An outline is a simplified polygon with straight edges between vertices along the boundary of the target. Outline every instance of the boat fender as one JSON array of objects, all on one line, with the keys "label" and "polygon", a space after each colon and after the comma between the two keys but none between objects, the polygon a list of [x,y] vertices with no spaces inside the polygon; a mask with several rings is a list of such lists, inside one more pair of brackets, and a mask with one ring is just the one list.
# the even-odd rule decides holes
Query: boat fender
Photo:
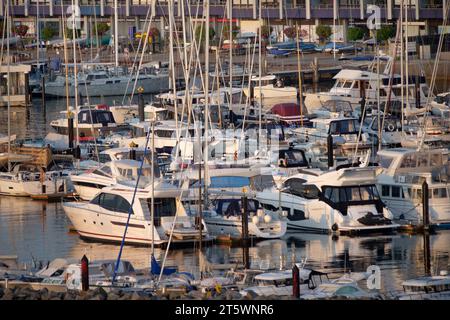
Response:
[{"label": "boat fender", "polygon": [[338,231],[339,227],[338,227],[337,223],[334,223],[331,228],[333,231]]},{"label": "boat fender", "polygon": [[273,218],[269,215],[265,215],[264,218],[264,222],[266,223],[270,223],[272,219]]},{"label": "boat fender", "polygon": [[257,225],[259,222],[259,217],[257,216],[253,216],[252,219],[253,224]]}]

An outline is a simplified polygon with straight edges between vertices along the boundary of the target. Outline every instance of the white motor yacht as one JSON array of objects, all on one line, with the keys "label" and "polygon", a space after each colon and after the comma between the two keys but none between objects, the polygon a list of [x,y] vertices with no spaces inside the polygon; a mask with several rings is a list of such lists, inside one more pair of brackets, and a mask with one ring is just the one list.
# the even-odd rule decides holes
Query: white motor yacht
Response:
[{"label": "white motor yacht", "polygon": [[[152,188],[151,184],[136,190],[134,202],[132,202],[135,189],[132,181],[129,186],[120,184],[102,189],[98,195],[88,203],[80,202],[67,202],[63,204],[64,211],[81,237],[104,242],[121,242],[124,234],[125,226],[128,225],[125,242],[130,244],[149,245],[153,242],[157,246],[167,244],[171,235],[173,243],[186,243],[199,241],[199,231],[194,224],[192,218],[188,216],[180,200],[183,191],[171,184],[165,183],[159,183],[154,190],[154,224],[151,220],[151,206]],[[206,229],[203,232],[203,241],[211,239]],[[128,222],[129,210],[131,214]]]},{"label": "white motor yacht", "polygon": [[[151,174],[151,166],[146,163],[142,164],[142,171],[141,168],[141,162],[139,161],[127,159],[119,160],[112,161],[94,170],[90,170],[77,175],[71,175],[70,178],[73,184],[75,191],[82,200],[90,201],[105,187],[111,186],[122,180],[128,180],[135,181],[140,173],[142,179],[146,179],[148,180]],[[155,169],[155,178],[159,178],[159,171]]]},{"label": "white motor yacht", "polygon": [[[379,76],[376,72],[350,69],[344,69],[338,72],[333,78],[336,82],[328,92],[310,93],[306,93],[304,102],[307,109],[313,113],[316,109],[321,108],[324,102],[331,100],[342,100],[350,102],[353,108],[360,108],[362,98],[365,97],[366,103],[374,105],[377,101],[378,93],[378,77],[380,80],[380,101],[386,103],[390,91],[390,101],[401,101],[401,90],[402,80],[400,75],[394,74],[392,82],[392,91],[389,90],[389,83],[391,75],[389,69],[392,65],[392,58],[384,72],[381,72]],[[425,106],[428,94],[428,87],[426,83],[425,77],[419,77],[420,102],[419,106]],[[408,89],[412,92],[415,92],[416,84],[412,78],[407,89],[405,85],[404,91]],[[416,94],[411,94],[409,100],[409,105],[416,106]],[[407,113],[424,112],[412,107],[404,111]]]},{"label": "white motor yacht", "polygon": [[[258,102],[263,103],[260,101],[260,95],[263,99],[280,99],[285,102],[292,101],[296,101],[297,97],[298,90],[294,87],[290,87],[284,86],[280,79],[277,80],[275,75],[269,75],[260,78],[256,76],[252,77],[251,80],[254,86],[254,97]],[[244,92],[248,98],[250,96],[250,92],[248,88],[244,88]],[[258,85],[261,80],[261,87]]]},{"label": "white motor yacht", "polygon": [[[95,70],[78,74],[78,91],[84,96],[104,96],[115,96],[127,94],[131,94],[134,86],[135,79],[131,78],[132,75],[125,73],[121,70],[113,70],[111,73],[106,70]],[[148,70],[140,71],[136,87],[142,87],[145,93],[158,93],[163,92],[169,89],[169,79],[167,71]],[[54,96],[66,96],[66,78],[63,76],[59,76],[53,81],[46,82],[45,89],[46,94]],[[75,92],[75,76],[69,76],[69,96],[74,98]]]},{"label": "white motor yacht", "polygon": [[402,300],[450,300],[450,277],[446,271],[441,271],[441,275],[420,277],[415,279],[406,280],[402,284],[404,292],[397,296],[397,299]]},{"label": "white motor yacht", "polygon": [[393,213],[395,219],[406,223],[419,224],[423,222],[422,205],[422,185],[425,180],[427,182],[429,191],[429,215],[430,223],[443,227],[450,225],[450,203],[449,199],[450,191],[448,184],[449,172],[448,151],[444,149],[428,149],[419,151],[416,149],[397,148],[381,150],[377,153],[379,163],[383,170],[378,177],[378,183],[381,199]]},{"label": "white motor yacht", "polygon": [[45,172],[34,166],[30,166],[19,164],[13,168],[11,172],[0,172],[0,194],[15,196],[29,196],[33,197],[44,196],[49,197],[63,195],[69,191],[68,189],[67,176],[62,175],[62,172],[53,171]]},{"label": "white motor yacht", "polygon": [[[96,137],[99,135],[112,132],[116,129],[117,125],[111,111],[106,110],[106,106],[82,106],[77,114],[76,110],[71,110],[74,117],[74,136],[77,131],[81,138],[86,137]],[[62,118],[51,121],[50,125],[58,134],[68,135],[69,122],[65,110]]]},{"label": "white motor yacht", "polygon": [[285,180],[281,188],[267,189],[256,194],[256,199],[264,209],[274,211],[287,211],[287,222],[288,230],[299,231],[320,232],[327,233],[332,231],[342,233],[368,233],[391,232],[399,226],[391,222],[393,215],[384,205],[379,196],[376,188],[377,176],[382,170],[371,167],[367,168],[351,167],[323,173],[318,170],[311,170],[305,169],[300,173]]}]

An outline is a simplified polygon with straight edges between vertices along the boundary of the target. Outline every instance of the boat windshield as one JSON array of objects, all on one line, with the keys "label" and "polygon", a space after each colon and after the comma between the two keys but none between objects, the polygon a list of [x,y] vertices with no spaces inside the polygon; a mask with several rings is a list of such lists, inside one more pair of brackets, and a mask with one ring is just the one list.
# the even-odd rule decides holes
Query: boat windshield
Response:
[{"label": "boat windshield", "polygon": [[357,202],[359,203],[369,201],[375,201],[380,199],[377,189],[375,185],[367,185],[363,186],[337,187],[331,187],[329,186],[323,187],[323,194],[326,199],[337,205],[342,204],[347,204],[353,202]]},{"label": "boat windshield", "polygon": [[279,165],[282,167],[307,167],[308,163],[304,154],[301,150],[281,150],[279,154]]},{"label": "boat windshield", "polygon": [[334,135],[345,134],[357,134],[359,131],[359,125],[357,119],[344,119],[346,120],[332,121],[330,124],[329,133]]}]

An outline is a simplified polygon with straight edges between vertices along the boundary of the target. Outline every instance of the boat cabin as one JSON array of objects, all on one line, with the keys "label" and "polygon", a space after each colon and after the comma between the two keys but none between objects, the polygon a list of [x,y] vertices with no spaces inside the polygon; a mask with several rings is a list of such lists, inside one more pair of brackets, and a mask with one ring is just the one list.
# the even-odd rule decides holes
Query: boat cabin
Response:
[{"label": "boat cabin", "polygon": [[418,293],[425,293],[429,294],[446,292],[446,293],[450,294],[450,277],[448,276],[446,271],[442,271],[440,276],[432,276],[422,277],[415,279],[404,281],[402,285],[405,293],[415,294]]},{"label": "boat cabin", "polygon": [[78,114],[78,124],[101,124],[104,126],[108,126],[108,124],[114,124],[115,122],[112,112],[107,110],[100,110],[96,109],[88,110],[83,110],[82,108]]},{"label": "boat cabin", "polygon": [[402,174],[406,175],[412,172],[418,173],[421,172],[430,172],[434,169],[438,169],[443,167],[448,166],[448,151],[444,149],[429,149],[422,151],[418,151],[414,149],[400,148],[394,148],[392,149],[380,150],[377,155],[380,166],[385,169],[385,173],[392,176]]}]

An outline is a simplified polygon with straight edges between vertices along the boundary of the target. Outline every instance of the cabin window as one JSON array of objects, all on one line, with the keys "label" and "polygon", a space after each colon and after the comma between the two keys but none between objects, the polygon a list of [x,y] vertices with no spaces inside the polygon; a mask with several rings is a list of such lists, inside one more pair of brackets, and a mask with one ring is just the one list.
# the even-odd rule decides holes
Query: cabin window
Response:
[{"label": "cabin window", "polygon": [[344,80],[338,80],[336,83],[336,88],[342,88],[345,82]]},{"label": "cabin window", "polygon": [[155,135],[159,137],[167,138],[171,138],[172,136],[173,131],[169,130],[155,130]]},{"label": "cabin window", "polygon": [[430,165],[433,166],[437,166],[442,165],[442,154],[438,153],[432,153],[430,156]]},{"label": "cabin window", "polygon": [[357,133],[359,130],[359,126],[356,120],[352,119],[349,120],[333,121],[330,124],[329,134],[348,134]]},{"label": "cabin window", "polygon": [[393,158],[391,157],[382,156],[382,158],[381,156],[379,162],[381,166],[382,167],[387,169],[388,168],[389,168],[393,160]]},{"label": "cabin window", "polygon": [[99,156],[99,162],[102,163],[106,163],[112,160],[109,154],[104,154],[100,153]]},{"label": "cabin window", "polygon": [[94,170],[93,173],[94,174],[95,174],[106,177],[110,177],[110,175],[108,175],[104,172],[103,171],[103,167],[102,170],[98,169]]},{"label": "cabin window", "polygon": [[[93,199],[90,203],[92,204],[96,204],[107,210],[116,212],[127,213],[129,212],[130,206],[129,202],[124,198],[118,195],[111,194],[105,193],[100,193],[98,196]],[[133,210],[131,210],[131,214],[133,214]]]},{"label": "cabin window", "polygon": [[382,185],[382,196],[385,197],[389,197],[390,195],[390,186],[386,185]]},{"label": "cabin window", "polygon": [[262,208],[269,211],[275,212],[279,209],[274,206],[270,204],[265,203],[261,203]]},{"label": "cabin window", "polygon": [[307,218],[304,211],[295,209],[294,208],[293,213],[291,212],[288,217],[289,217],[289,220],[294,221],[298,221],[307,219]]},{"label": "cabin window", "polygon": [[302,197],[308,199],[317,199],[319,195],[319,190],[316,186],[312,185],[306,185],[304,184],[306,181],[302,179],[294,178],[286,181],[284,185],[286,189],[285,192],[291,194]]},{"label": "cabin window", "polygon": [[401,168],[412,168],[416,167],[416,154],[411,154],[404,156],[404,157],[401,164]]},{"label": "cabin window", "polygon": [[[174,216],[176,213],[176,202],[175,198],[155,198],[154,201],[155,208],[154,209],[155,217]],[[151,199],[148,199],[149,208],[151,211]]]},{"label": "cabin window", "polygon": [[95,123],[113,123],[114,121],[110,112],[106,111],[99,111],[94,114],[94,116],[96,119]]},{"label": "cabin window", "polygon": [[445,188],[435,188],[432,190],[433,196],[433,198],[447,198],[447,189]]},{"label": "cabin window", "polygon": [[101,172],[102,171],[109,175],[112,175],[111,167],[108,165],[104,166],[101,168]]},{"label": "cabin window", "polygon": [[130,209],[131,205],[130,204],[127,200],[122,197],[118,196],[116,196],[116,206],[115,211],[117,212],[128,213]]},{"label": "cabin window", "polygon": [[395,198],[399,198],[400,196],[400,187],[396,186],[392,186],[391,189],[391,196]]},{"label": "cabin window", "polygon": [[419,154],[417,158],[418,160],[418,167],[428,167],[428,154]]},{"label": "cabin window", "polygon": [[270,188],[274,186],[274,182],[273,177],[272,175],[259,175],[254,177],[250,178],[250,184],[252,188],[253,189],[259,191]]},{"label": "cabin window", "polygon": [[352,81],[346,81],[343,86],[343,88],[351,88],[352,86]]}]

